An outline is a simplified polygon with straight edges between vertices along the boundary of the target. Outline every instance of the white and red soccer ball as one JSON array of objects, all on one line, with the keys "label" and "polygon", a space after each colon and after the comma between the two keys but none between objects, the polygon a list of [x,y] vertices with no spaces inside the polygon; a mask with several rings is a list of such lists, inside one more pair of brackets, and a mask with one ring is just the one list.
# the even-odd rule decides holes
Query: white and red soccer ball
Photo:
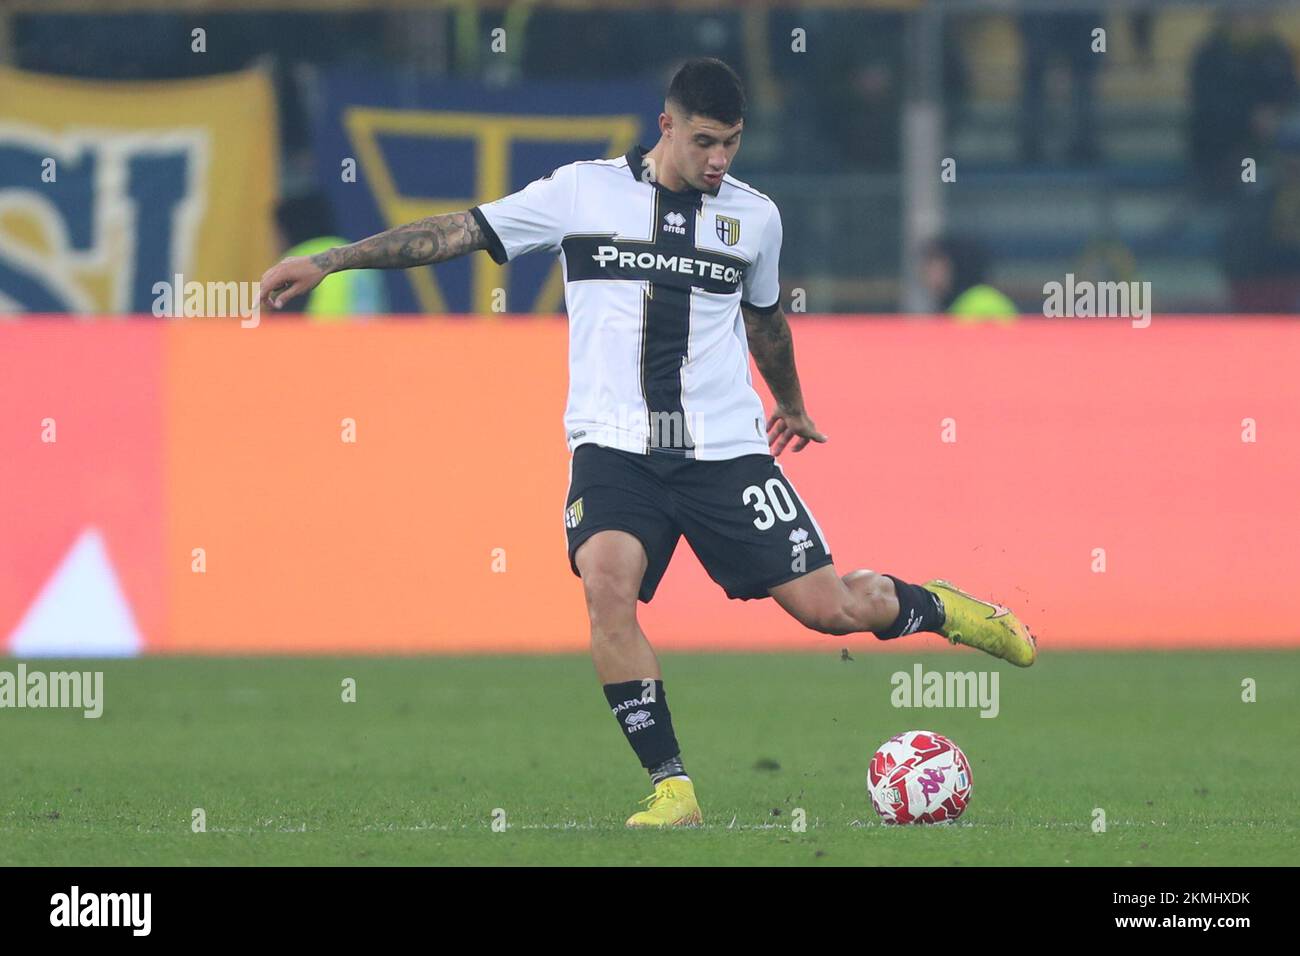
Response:
[{"label": "white and red soccer ball", "polygon": [[928,731],[909,731],[893,737],[882,744],[872,757],[868,770],[868,791],[874,808],[885,824],[910,824],[950,822],[961,816],[969,801],[972,788],[972,777],[968,760],[959,747],[945,736]]}]

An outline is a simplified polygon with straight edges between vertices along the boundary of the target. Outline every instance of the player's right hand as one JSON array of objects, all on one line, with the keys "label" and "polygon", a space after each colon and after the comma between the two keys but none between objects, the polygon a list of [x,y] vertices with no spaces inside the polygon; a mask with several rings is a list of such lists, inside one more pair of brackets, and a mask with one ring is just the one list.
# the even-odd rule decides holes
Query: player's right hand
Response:
[{"label": "player's right hand", "polygon": [[266,271],[260,281],[261,300],[276,309],[280,309],[287,301],[311,291],[328,275],[328,271],[316,264],[313,257],[288,257]]}]

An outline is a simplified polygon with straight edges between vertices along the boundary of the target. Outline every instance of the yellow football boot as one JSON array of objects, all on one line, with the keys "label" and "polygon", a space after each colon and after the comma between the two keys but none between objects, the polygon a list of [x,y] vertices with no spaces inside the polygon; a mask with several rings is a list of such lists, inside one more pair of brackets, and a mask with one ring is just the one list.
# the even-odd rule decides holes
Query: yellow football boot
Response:
[{"label": "yellow football boot", "polygon": [[925,589],[938,596],[943,603],[946,615],[942,633],[950,642],[969,646],[1006,660],[1019,667],[1028,667],[1034,663],[1036,656],[1036,639],[1025,625],[1006,607],[979,599],[958,589],[948,581],[934,580],[922,585]]},{"label": "yellow football boot", "polygon": [[653,827],[690,826],[702,824],[702,815],[696,799],[693,783],[688,779],[678,777],[665,779],[655,786],[655,793],[640,802],[647,804],[647,808],[632,815],[626,822],[627,827]]}]

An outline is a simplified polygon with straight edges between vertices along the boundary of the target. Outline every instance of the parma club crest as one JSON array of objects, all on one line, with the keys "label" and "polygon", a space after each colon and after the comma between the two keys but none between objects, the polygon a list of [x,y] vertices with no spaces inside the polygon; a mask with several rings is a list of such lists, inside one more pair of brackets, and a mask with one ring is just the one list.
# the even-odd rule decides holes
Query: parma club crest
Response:
[{"label": "parma club crest", "polygon": [[583,517],[583,497],[576,500],[566,509],[565,516],[565,524],[567,528],[572,529],[577,527],[580,523]]},{"label": "parma club crest", "polygon": [[719,239],[729,246],[734,246],[740,239],[740,221],[736,219],[716,214],[715,221],[715,229]]}]

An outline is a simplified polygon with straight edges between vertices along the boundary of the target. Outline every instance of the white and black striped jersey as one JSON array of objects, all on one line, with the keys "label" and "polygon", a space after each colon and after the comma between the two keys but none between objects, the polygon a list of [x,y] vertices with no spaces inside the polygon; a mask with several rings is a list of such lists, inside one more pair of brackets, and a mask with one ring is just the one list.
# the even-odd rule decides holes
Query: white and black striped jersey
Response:
[{"label": "white and black striped jersey", "polygon": [[715,461],[768,451],[761,401],[753,388],[741,305],[768,313],[779,305],[778,265],[783,227],[773,200],[728,175],[713,195],[693,189],[673,193],[644,174],[644,147],[637,146],[620,158],[574,162],[508,196],[470,210],[487,237],[492,258],[501,265],[523,254],[540,250],[560,255],[569,321],[569,389],[565,423],[570,450],[590,441],[636,453],[658,452]]}]

